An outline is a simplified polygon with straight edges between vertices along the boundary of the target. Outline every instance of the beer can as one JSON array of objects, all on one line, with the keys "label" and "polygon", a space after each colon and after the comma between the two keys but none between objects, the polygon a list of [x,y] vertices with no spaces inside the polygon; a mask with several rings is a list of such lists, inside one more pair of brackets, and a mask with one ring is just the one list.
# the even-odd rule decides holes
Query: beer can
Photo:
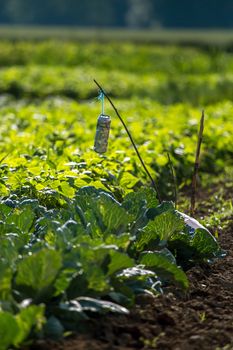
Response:
[{"label": "beer can", "polygon": [[100,153],[104,153],[107,151],[108,141],[110,129],[111,120],[109,116],[107,115],[101,114],[98,118],[97,122],[96,133],[95,137],[94,148],[95,152]]}]

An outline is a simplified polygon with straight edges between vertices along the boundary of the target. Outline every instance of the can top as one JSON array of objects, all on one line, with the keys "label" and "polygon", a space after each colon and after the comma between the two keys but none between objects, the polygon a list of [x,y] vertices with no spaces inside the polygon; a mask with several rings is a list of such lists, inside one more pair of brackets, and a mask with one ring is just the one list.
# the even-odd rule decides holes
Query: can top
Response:
[{"label": "can top", "polygon": [[110,118],[110,116],[104,114],[100,114],[99,117],[100,119],[105,120],[109,120]]},{"label": "can top", "polygon": [[98,125],[104,125],[102,126],[106,125],[110,125],[111,120],[110,117],[111,116],[101,114],[98,118]]}]

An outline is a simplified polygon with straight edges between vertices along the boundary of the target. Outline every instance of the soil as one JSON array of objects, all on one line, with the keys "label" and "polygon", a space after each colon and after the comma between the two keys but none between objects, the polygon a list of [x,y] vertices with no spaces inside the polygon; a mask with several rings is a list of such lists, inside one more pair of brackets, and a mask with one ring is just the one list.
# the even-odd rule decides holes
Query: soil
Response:
[{"label": "soil", "polygon": [[227,229],[219,233],[219,240],[222,248],[226,250],[227,256],[211,265],[195,267],[189,270],[188,275],[190,283],[189,291],[185,295],[169,287],[164,294],[154,298],[144,295],[138,296],[136,304],[128,316],[111,315],[94,319],[86,334],[78,335],[58,343],[50,341],[42,341],[32,346],[30,350],[119,350],[148,349],[171,350],[233,350],[233,344],[233,221],[229,221]]}]

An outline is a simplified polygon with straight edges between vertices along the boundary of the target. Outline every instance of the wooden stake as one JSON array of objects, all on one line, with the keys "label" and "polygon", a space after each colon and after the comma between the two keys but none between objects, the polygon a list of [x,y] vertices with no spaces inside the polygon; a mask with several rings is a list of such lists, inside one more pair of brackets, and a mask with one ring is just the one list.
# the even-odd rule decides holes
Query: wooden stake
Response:
[{"label": "wooden stake", "polygon": [[192,180],[191,194],[191,198],[190,215],[193,216],[194,216],[195,208],[196,194],[197,182],[197,176],[200,163],[200,153],[203,136],[204,126],[204,118],[205,118],[204,114],[204,110],[202,110],[202,114],[200,122],[200,126],[199,130],[197,146],[194,167],[193,175]]}]

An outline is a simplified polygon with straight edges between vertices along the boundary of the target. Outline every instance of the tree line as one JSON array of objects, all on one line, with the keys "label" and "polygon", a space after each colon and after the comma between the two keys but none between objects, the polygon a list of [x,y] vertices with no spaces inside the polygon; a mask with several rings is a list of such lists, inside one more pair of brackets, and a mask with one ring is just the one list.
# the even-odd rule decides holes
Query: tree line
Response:
[{"label": "tree line", "polygon": [[153,28],[157,27],[186,28],[233,28],[233,0],[83,0],[0,0],[0,24],[24,24],[47,25],[67,25],[84,26],[109,27]]}]

